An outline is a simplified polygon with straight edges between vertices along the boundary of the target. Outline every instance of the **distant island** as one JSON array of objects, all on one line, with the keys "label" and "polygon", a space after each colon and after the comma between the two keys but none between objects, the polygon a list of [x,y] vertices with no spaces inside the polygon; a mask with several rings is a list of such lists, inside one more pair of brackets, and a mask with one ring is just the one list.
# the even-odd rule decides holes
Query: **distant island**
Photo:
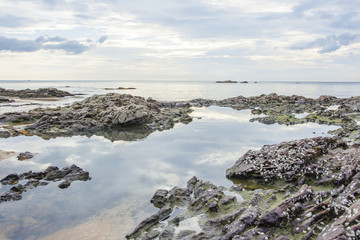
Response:
[{"label": "distant island", "polygon": [[[230,80],[227,80],[223,81],[216,81],[216,83],[239,83],[236,81]],[[241,81],[243,82],[239,82],[242,83],[248,83],[248,81]]]},{"label": "distant island", "polygon": [[237,81],[227,80],[225,81],[216,81],[216,83],[239,83]]},{"label": "distant island", "polygon": [[133,90],[137,88],[129,87],[119,87],[117,88],[103,88],[106,90]]}]

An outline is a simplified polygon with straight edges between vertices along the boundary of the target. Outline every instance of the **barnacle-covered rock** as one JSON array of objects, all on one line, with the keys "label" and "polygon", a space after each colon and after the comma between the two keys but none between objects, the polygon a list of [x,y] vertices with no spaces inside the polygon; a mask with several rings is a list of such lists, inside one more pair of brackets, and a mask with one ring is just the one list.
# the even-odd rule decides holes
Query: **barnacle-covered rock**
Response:
[{"label": "barnacle-covered rock", "polygon": [[226,170],[226,177],[231,179],[236,178],[241,178],[256,179],[263,182],[268,182],[274,179],[288,181],[298,181],[304,174],[307,166],[308,166],[316,161],[318,157],[328,152],[329,150],[338,146],[335,138],[328,138],[319,137],[315,138],[298,140],[271,145],[265,145],[260,150],[254,151],[250,150],[238,160],[236,162],[232,167]]}]

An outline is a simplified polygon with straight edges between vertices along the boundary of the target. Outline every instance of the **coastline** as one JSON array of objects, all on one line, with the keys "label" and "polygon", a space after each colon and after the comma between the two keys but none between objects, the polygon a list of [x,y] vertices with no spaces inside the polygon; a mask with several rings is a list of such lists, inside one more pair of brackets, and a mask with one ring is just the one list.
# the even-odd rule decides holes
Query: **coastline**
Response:
[{"label": "coastline", "polygon": [[[260,118],[254,118],[254,121],[267,124],[284,124],[288,125],[301,124],[307,122],[316,122],[322,124],[332,124],[342,127],[344,131],[337,131],[338,139],[343,138],[351,144],[356,143],[357,139],[352,139],[354,136],[355,126],[349,119],[347,114],[352,115],[358,111],[351,106],[358,103],[358,98],[351,98],[345,99],[333,98],[329,96],[317,99],[310,99],[299,96],[282,96],[274,94],[268,95],[260,96],[249,98],[240,97],[227,99],[218,101],[214,100],[198,99],[187,102],[180,102],[166,103],[175,109],[189,104],[196,107],[214,105],[222,107],[230,107],[237,110],[248,109],[256,110],[256,114],[264,114],[268,116],[272,116],[271,120],[260,115]],[[298,185],[297,183],[296,186],[285,190],[290,195],[294,195]],[[220,193],[221,197],[220,201],[224,196],[227,199],[223,205],[232,204],[234,199],[227,198]],[[291,115],[295,112],[300,115],[301,111],[310,113],[300,118],[296,115]],[[343,106],[336,109],[329,109],[329,107],[336,105]],[[200,185],[205,184],[200,180],[196,180]],[[313,111],[318,111],[314,119]],[[240,212],[233,218],[238,219]],[[217,208],[215,202],[213,207],[209,208]],[[270,197],[265,194],[262,198]],[[225,191],[221,187],[218,191]],[[216,189],[219,187],[213,186],[211,188]],[[313,189],[315,197],[317,192]],[[311,117],[305,118],[312,113]],[[254,226],[253,223],[248,226]],[[323,105],[323,108],[318,107]],[[277,110],[272,112],[275,108]],[[169,191],[164,197],[168,195]],[[194,201],[194,199],[188,201]]]}]

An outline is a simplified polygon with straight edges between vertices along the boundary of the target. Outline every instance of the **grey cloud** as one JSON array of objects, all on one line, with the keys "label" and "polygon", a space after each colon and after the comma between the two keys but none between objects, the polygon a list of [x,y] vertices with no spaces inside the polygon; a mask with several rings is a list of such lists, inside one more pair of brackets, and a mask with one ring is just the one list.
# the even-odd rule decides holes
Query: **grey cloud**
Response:
[{"label": "grey cloud", "polygon": [[0,16],[0,26],[10,28],[14,28],[24,26],[29,24],[33,20],[25,18],[12,15],[8,14],[5,14]]},{"label": "grey cloud", "polygon": [[0,36],[0,51],[23,52],[32,52],[37,51],[42,49],[47,50],[62,50],[69,54],[79,54],[89,50],[90,47],[79,42],[74,40],[68,41],[65,38],[57,37],[50,38],[46,37],[40,37],[35,40],[21,40],[14,38],[8,38]]},{"label": "grey cloud", "polygon": [[38,38],[34,41],[42,43],[53,42],[62,42],[66,41],[66,39],[58,36],[50,38],[42,36]]},{"label": "grey cloud", "polygon": [[360,27],[360,18],[358,14],[354,12],[350,13],[344,14],[340,16],[335,20],[332,22],[331,26],[335,28],[344,29],[359,29]]},{"label": "grey cloud", "polygon": [[109,38],[107,36],[103,36],[98,40],[99,43],[103,43]]},{"label": "grey cloud", "polygon": [[76,41],[68,41],[64,42],[56,44],[51,44],[43,45],[43,49],[50,50],[63,50],[68,53],[73,54],[79,54],[84,52],[90,49],[90,47],[80,43]]},{"label": "grey cloud", "polygon": [[5,51],[20,52],[32,52],[37,51],[41,49],[41,44],[37,43],[39,42],[28,40],[20,40],[13,38],[8,38],[0,36],[0,51],[5,50]]},{"label": "grey cloud", "polygon": [[337,35],[330,35],[324,38],[319,38],[314,41],[306,43],[302,43],[292,46],[291,49],[300,49],[300,50],[316,48],[322,48],[317,52],[322,53],[326,53],[333,52],[337,50],[343,46],[346,46],[356,41],[359,37],[358,35],[346,34],[335,36]]}]

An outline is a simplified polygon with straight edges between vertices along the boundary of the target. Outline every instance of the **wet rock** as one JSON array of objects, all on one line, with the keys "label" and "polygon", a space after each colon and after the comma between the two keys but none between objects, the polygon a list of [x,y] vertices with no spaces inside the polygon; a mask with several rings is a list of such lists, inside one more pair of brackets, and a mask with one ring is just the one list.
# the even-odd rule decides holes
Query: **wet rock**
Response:
[{"label": "wet rock", "polygon": [[34,122],[27,126],[25,130],[29,132],[29,135],[38,135],[44,138],[48,138],[60,136],[85,135],[102,135],[107,137],[109,134],[111,139],[116,139],[116,133],[120,139],[127,138],[127,134],[132,132],[141,134],[134,135],[134,138],[141,138],[145,137],[153,131],[169,129],[179,122],[188,123],[193,119],[187,114],[191,111],[189,103],[163,103],[150,99],[124,94],[109,93],[105,95],[95,95],[80,102],[75,102],[71,106],[45,109],[40,108],[21,113],[9,113],[0,116],[0,122],[4,123],[25,122]]},{"label": "wet rock", "polygon": [[151,202],[155,207],[160,208],[164,206],[165,204],[167,195],[169,191],[167,190],[162,189],[158,189],[153,196],[151,200]]},{"label": "wet rock", "polygon": [[274,209],[264,214],[259,220],[259,226],[274,226],[279,225],[285,220],[290,221],[303,211],[304,207],[300,204],[310,199],[313,193],[313,189],[307,185],[303,185],[299,192],[294,195],[283,202],[278,206]]},{"label": "wet rock", "polygon": [[21,153],[17,156],[18,160],[22,161],[25,160],[30,159],[34,157],[34,154],[30,152],[26,151],[27,152],[23,152]]},{"label": "wet rock", "polygon": [[269,182],[275,179],[293,182],[299,180],[304,174],[307,166],[311,165],[317,158],[338,145],[335,138],[325,138],[319,137],[317,138],[297,140],[273,145],[266,145],[257,151],[250,150],[237,161],[234,166],[226,170],[226,178],[245,178],[256,179],[263,182]]},{"label": "wet rock", "polygon": [[0,103],[8,103],[13,102],[15,101],[7,98],[5,98],[1,96],[0,97]]},{"label": "wet rock", "polygon": [[[194,177],[187,182],[187,191],[183,189],[179,192],[179,196],[188,191],[185,201],[177,202],[165,191],[159,191],[155,194],[163,206],[175,208],[181,204],[183,210],[161,223],[157,223],[145,230],[141,230],[138,236],[150,236],[152,230],[160,231],[158,239],[178,239],[182,237],[186,239],[312,239],[358,239],[360,230],[360,176],[359,159],[360,151],[358,145],[348,146],[335,138],[314,138],[310,139],[302,139],[263,147],[261,150],[245,154],[240,160],[247,159],[252,161],[237,165],[236,171],[245,172],[245,179],[239,178],[237,183],[228,191],[236,191],[236,194],[241,194],[244,200],[239,203],[234,196],[224,194],[224,188],[216,186],[209,182],[203,182]],[[256,184],[257,188],[243,188],[249,179],[260,179],[269,176],[271,181],[270,185]],[[275,159],[271,164],[261,167],[272,171],[264,175],[254,173],[265,160],[271,163],[271,159]],[[296,178],[279,177],[280,174],[286,176],[296,175]],[[242,164],[252,164],[251,168]],[[267,189],[272,185],[274,189]],[[279,181],[284,184],[277,185]],[[181,231],[177,230],[181,225]]]},{"label": "wet rock", "polygon": [[2,179],[0,181],[2,185],[13,185],[17,183],[20,179],[19,175],[15,173],[14,174],[10,174],[5,177]]},{"label": "wet rock", "polygon": [[162,208],[155,214],[149,217],[144,220],[135,228],[133,232],[132,232],[126,236],[127,239],[131,239],[135,238],[141,234],[143,230],[144,231],[145,231],[149,228],[158,223],[162,220],[166,218],[171,214],[172,210],[172,208],[170,207],[166,207]]},{"label": "wet rock", "polygon": [[[2,185],[17,185],[13,187],[8,191],[2,194],[0,203],[3,201],[16,200],[20,200],[22,193],[30,190],[35,188],[39,186],[44,186],[48,185],[50,181],[57,181],[64,180],[57,186],[62,189],[69,187],[73,181],[87,181],[91,179],[89,172],[85,171],[81,168],[75,165],[71,165],[71,166],[60,169],[55,166],[49,166],[45,171],[41,172],[34,172],[30,171],[25,173],[19,174],[10,174],[1,180],[0,181]],[[25,184],[21,184],[16,184],[23,179],[29,180]]]}]

